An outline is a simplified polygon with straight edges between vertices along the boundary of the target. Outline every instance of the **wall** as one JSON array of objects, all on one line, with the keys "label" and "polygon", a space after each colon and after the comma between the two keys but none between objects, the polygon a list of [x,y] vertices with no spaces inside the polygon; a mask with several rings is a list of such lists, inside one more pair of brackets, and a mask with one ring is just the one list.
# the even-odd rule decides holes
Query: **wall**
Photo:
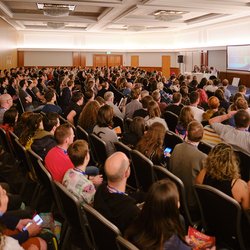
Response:
[{"label": "wall", "polygon": [[17,31],[11,26],[7,23],[1,18],[0,19],[0,32],[1,36],[0,41],[0,69],[7,69],[18,66],[17,65]]},{"label": "wall", "polygon": [[[35,51],[28,50],[30,51],[24,51],[24,66],[73,66],[72,55],[72,51],[45,51],[47,50],[41,51]],[[167,55],[171,56],[171,67],[178,67],[177,60],[177,52],[165,53],[156,52],[152,52],[146,53],[139,52],[131,53],[117,52],[111,54],[119,54],[123,55],[123,66],[131,66],[131,55],[139,55],[139,66],[144,67],[162,67],[162,55]],[[85,54],[86,58],[86,66],[93,66],[93,54],[106,54],[106,52],[87,52],[83,54]]]},{"label": "wall", "polygon": [[212,51],[214,50],[209,50],[208,53],[208,65],[213,66],[220,71],[226,71],[226,50],[218,50]]},{"label": "wall", "polygon": [[72,58],[72,52],[68,52],[50,51],[26,51],[24,54],[24,66],[71,66],[73,65]]}]

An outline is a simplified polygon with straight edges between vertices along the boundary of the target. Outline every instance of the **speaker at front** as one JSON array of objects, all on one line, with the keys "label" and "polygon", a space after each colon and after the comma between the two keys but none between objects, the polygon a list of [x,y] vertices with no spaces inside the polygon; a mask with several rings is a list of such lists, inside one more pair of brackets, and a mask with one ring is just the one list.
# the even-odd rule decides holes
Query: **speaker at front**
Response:
[{"label": "speaker at front", "polygon": [[178,63],[183,63],[184,61],[184,56],[182,55],[178,55]]}]

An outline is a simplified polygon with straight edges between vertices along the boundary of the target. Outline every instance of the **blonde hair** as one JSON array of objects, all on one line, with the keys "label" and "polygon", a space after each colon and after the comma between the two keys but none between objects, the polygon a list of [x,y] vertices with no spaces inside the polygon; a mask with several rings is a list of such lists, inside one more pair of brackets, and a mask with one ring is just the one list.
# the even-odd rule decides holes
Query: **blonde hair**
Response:
[{"label": "blonde hair", "polygon": [[220,143],[215,146],[210,152],[207,157],[205,161],[205,166],[207,174],[214,178],[218,180],[229,180],[236,179],[240,177],[239,170],[239,164],[236,156],[233,150],[232,146],[229,145],[225,143]]}]

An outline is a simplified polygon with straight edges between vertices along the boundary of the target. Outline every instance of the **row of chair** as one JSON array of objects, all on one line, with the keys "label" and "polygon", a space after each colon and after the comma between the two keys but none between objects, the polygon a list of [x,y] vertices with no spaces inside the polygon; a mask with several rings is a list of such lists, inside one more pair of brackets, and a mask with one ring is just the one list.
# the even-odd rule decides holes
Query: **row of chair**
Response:
[{"label": "row of chair", "polygon": [[136,250],[137,248],[123,238],[119,229],[88,204],[83,204],[70,192],[60,183],[52,180],[52,178],[50,174],[44,166],[41,160],[33,154],[35,172],[41,185],[51,194],[51,198],[54,202],[62,219],[63,225],[61,236],[60,249],[64,250],[69,248],[69,242],[82,249],[97,249],[101,250],[112,249],[116,250],[129,249]]}]

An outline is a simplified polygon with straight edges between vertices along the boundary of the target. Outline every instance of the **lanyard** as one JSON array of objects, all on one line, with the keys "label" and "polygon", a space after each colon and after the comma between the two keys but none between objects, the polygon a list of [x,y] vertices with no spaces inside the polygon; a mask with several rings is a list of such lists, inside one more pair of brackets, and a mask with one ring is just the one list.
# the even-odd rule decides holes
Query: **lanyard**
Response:
[{"label": "lanyard", "polygon": [[122,192],[113,187],[112,187],[108,185],[107,186],[108,190],[110,193],[114,193],[128,195],[124,192]]},{"label": "lanyard", "polygon": [[80,169],[74,168],[74,170],[82,174],[83,175],[88,175],[84,172],[86,171],[81,171]]}]

